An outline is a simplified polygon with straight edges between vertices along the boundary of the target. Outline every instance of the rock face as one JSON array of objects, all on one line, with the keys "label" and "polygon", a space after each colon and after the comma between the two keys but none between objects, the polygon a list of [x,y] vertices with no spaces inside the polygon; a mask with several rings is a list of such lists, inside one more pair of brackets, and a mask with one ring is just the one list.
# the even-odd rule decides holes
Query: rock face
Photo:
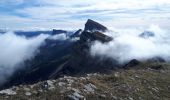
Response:
[{"label": "rock face", "polygon": [[102,33],[97,31],[93,32],[88,32],[84,31],[80,37],[80,39],[82,42],[93,41],[97,41],[95,40],[102,42],[108,42],[112,40],[113,40],[113,38],[106,35]]},{"label": "rock face", "polygon": [[80,36],[80,41],[82,42],[97,41],[95,40],[102,42],[108,42],[112,40],[113,40],[113,38],[106,35],[101,32],[104,32],[108,30],[105,26],[104,26],[100,24],[99,23],[94,21],[90,19],[89,18],[85,25],[85,29],[84,30]]},{"label": "rock face", "polygon": [[106,32],[105,31],[108,29],[106,27],[102,25],[97,22],[94,21],[90,19],[89,18],[87,22],[86,22],[84,31],[97,31],[95,30],[100,31]]}]

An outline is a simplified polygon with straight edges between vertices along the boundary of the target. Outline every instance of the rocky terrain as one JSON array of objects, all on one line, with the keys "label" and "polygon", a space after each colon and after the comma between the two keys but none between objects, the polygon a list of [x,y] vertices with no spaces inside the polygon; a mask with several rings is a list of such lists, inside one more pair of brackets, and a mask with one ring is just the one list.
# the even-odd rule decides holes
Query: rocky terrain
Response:
[{"label": "rocky terrain", "polygon": [[8,89],[2,90],[0,92],[0,99],[3,100],[57,100],[95,100],[149,100],[169,100],[170,98],[170,65],[163,63],[144,62],[140,62],[140,63],[134,66],[127,69],[121,69],[113,71],[107,74],[97,73],[89,74],[82,76],[66,76],[53,80],[42,81],[35,84],[24,85],[14,86]]}]

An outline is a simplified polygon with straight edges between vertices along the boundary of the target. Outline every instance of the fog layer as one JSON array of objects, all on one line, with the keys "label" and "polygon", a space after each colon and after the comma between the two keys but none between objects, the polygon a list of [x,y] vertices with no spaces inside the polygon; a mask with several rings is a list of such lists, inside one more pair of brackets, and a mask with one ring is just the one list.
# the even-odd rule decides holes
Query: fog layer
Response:
[{"label": "fog layer", "polygon": [[[91,54],[94,56],[107,57],[112,58],[116,60],[121,63],[124,63],[129,61],[133,59],[143,60],[150,59],[156,57],[160,57],[166,60],[166,61],[170,61],[170,35],[168,30],[162,29],[158,26],[153,25],[146,29],[114,29],[114,31],[110,31],[106,33],[104,33],[114,38],[114,40],[108,43],[102,43],[98,41],[95,41],[91,47]],[[150,35],[149,32],[154,34],[152,36],[148,36]],[[140,35],[145,35],[143,36]]]}]

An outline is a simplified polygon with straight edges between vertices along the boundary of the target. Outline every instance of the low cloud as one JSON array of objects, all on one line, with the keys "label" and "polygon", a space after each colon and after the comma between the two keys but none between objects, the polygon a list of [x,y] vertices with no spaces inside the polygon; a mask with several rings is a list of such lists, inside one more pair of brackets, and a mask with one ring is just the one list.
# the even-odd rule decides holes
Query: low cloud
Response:
[{"label": "low cloud", "polygon": [[48,39],[57,40],[66,40],[67,38],[66,34],[64,33],[55,35],[49,37]]},{"label": "low cloud", "polygon": [[114,38],[114,40],[108,43],[102,43],[98,41],[94,42],[92,46],[91,47],[91,53],[93,56],[97,56],[113,58],[114,59],[121,63],[124,63],[129,61],[133,59],[143,60],[150,59],[156,57],[160,57],[166,60],[166,61],[170,61],[170,53],[169,55],[170,47],[170,35],[169,35],[167,30],[164,30],[160,28],[157,26],[152,25],[149,29],[146,30],[153,32],[155,35],[152,37],[145,38],[138,36],[145,30],[135,29],[131,29],[117,30],[113,32],[106,33]]},{"label": "low cloud", "polygon": [[16,35],[12,32],[7,32],[9,33],[1,34],[0,35],[0,41],[1,39],[0,46],[0,79],[0,85],[4,83],[12,74],[15,71],[20,68],[21,68],[20,65],[21,63],[22,65],[23,61],[28,60],[34,57],[37,52],[38,52],[38,48],[44,43],[44,41],[49,35],[42,34],[36,37],[31,38],[27,38],[23,36],[18,36]]},{"label": "low cloud", "polygon": [[6,32],[8,33],[0,34],[0,41],[1,39],[0,46],[0,81],[0,85],[1,85],[6,82],[11,75],[16,71],[23,68],[24,61],[32,59],[38,52],[39,54],[39,47],[46,44],[45,41],[47,39],[54,40],[58,40],[63,41],[69,38],[67,36],[65,33],[61,34],[53,35],[41,34],[35,37],[29,38],[28,38],[24,36],[17,35],[12,32]]}]

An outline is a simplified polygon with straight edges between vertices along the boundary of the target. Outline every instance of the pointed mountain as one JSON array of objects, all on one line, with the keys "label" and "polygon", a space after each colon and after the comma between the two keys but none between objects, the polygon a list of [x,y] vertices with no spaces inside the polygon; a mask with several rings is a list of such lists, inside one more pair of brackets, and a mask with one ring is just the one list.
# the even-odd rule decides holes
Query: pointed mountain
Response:
[{"label": "pointed mountain", "polygon": [[112,40],[113,40],[113,38],[104,34],[103,32],[107,31],[108,29],[104,26],[99,23],[94,21],[90,19],[88,19],[85,25],[85,26],[84,30],[80,36],[80,41],[82,42],[97,41],[95,40],[102,42],[108,42]]},{"label": "pointed mountain", "polygon": [[97,57],[92,56],[90,52],[91,44],[95,41],[99,41],[104,43],[109,42],[113,40],[113,38],[104,34],[103,31],[104,33],[107,29],[107,28],[100,24],[96,22],[89,19],[86,24],[85,26],[85,30],[81,33],[80,38],[80,40],[76,42],[72,48],[73,48],[73,51],[67,64],[66,63],[65,71],[72,74],[80,74],[84,73],[99,72],[106,72],[117,67],[119,67],[118,63],[114,60],[110,58],[102,59],[102,62],[100,58],[101,57],[95,56]]},{"label": "pointed mountain", "polygon": [[100,31],[105,32],[107,29],[108,28],[104,26],[99,23],[94,21],[90,19],[89,18],[87,22],[86,22],[84,31],[93,31],[91,32],[96,31]]}]

